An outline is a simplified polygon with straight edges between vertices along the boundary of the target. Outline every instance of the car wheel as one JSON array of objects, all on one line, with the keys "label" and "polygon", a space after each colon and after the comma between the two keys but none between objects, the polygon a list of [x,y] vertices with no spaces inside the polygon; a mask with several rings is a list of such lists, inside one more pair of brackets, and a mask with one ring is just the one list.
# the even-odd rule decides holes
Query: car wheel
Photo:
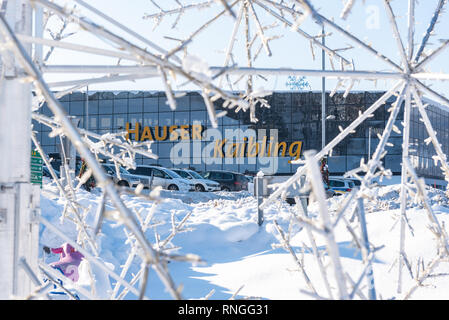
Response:
[{"label": "car wheel", "polygon": [[224,188],[223,186],[221,190],[223,191],[230,192],[231,191],[229,187],[224,186]]},{"label": "car wheel", "polygon": [[178,191],[179,190],[178,186],[171,184],[173,185],[169,185],[168,188],[168,190],[174,191]]},{"label": "car wheel", "polygon": [[200,184],[196,184],[198,185],[195,185],[195,191],[200,192],[204,192],[205,190],[204,186]]},{"label": "car wheel", "polygon": [[117,185],[123,187],[129,187],[129,183],[128,182],[124,180],[119,180],[121,181],[118,181]]}]

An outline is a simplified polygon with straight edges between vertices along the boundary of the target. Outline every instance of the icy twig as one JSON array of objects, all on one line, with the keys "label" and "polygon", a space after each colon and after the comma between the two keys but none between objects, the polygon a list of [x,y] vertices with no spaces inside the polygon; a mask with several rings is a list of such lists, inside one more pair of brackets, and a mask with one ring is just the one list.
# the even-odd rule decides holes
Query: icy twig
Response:
[{"label": "icy twig", "polygon": [[350,13],[355,3],[355,0],[346,0],[346,2],[342,12],[339,17],[345,20]]},{"label": "icy twig", "polygon": [[417,63],[422,55],[429,39],[432,34],[440,16],[441,16],[445,4],[446,4],[447,0],[439,0],[439,1],[435,10],[432,18],[425,34],[423,38],[419,49],[415,57],[414,62]]},{"label": "icy twig", "polygon": [[309,277],[306,272],[302,262],[299,259],[291,246],[288,241],[284,233],[279,225],[275,219],[273,223],[276,229],[281,237],[281,244],[284,249],[289,252],[292,257],[293,257],[294,261],[298,266],[301,271],[301,273],[307,285],[312,292],[312,293],[317,294],[317,293]]},{"label": "icy twig", "polygon": [[326,235],[327,249],[329,255],[331,259],[334,271],[335,281],[336,279],[340,299],[345,299],[348,297],[344,274],[340,260],[339,250],[335,238],[326,203],[326,197],[321,176],[316,159],[316,153],[313,151],[308,151],[303,155],[305,155],[307,171],[311,182],[313,192],[319,205],[320,215]]}]

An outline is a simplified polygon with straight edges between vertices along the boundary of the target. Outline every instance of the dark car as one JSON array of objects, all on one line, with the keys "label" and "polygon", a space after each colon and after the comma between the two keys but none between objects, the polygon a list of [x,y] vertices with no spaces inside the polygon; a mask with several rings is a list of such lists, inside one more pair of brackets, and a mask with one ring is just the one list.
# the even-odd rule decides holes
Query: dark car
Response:
[{"label": "dark car", "polygon": [[[48,167],[45,164],[42,168],[42,174],[44,177],[48,177],[52,179],[53,178]],[[58,178],[60,177],[59,170],[54,169],[53,168],[54,172]]]},{"label": "dark car", "polygon": [[212,170],[214,171],[207,171],[203,173],[203,178],[211,180],[218,182],[220,184],[221,190],[226,191],[237,191],[248,190],[248,179],[242,174],[234,172],[228,171]]}]

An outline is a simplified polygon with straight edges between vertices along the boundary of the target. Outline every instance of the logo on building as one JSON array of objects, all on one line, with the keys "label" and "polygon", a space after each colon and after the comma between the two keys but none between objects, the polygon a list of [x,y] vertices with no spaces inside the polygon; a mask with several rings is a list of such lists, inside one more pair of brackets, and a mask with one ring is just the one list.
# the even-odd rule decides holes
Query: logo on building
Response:
[{"label": "logo on building", "polygon": [[266,129],[244,129],[238,128],[221,130],[213,128],[208,128],[197,122],[191,125],[152,126],[142,126],[138,122],[133,125],[127,121],[126,126],[126,139],[133,140],[138,142],[149,141],[167,141],[176,142],[170,150],[170,159],[174,165],[211,164],[253,164],[257,161],[270,172],[277,172],[279,157],[291,159],[282,159],[289,162],[300,159],[302,148],[302,141],[278,141],[278,129],[270,129],[268,135]]}]

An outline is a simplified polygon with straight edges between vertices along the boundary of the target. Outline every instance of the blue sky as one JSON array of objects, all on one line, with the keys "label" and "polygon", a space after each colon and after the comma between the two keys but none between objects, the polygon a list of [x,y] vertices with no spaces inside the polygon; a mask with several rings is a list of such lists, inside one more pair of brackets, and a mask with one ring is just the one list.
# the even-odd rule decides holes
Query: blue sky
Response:
[{"label": "blue sky", "polygon": [[[185,38],[223,8],[218,4],[207,9],[188,11],[183,15],[176,28],[171,28],[177,16],[165,18],[155,30],[153,21],[142,18],[147,13],[154,13],[159,10],[148,0],[96,0],[87,2],[164,48],[170,49],[176,46],[176,42],[163,37]],[[344,2],[337,0],[317,0],[312,2],[319,12],[329,18],[334,18],[335,22],[368,43],[398,64],[400,60],[397,48],[385,11],[383,0],[373,0],[357,1],[351,14],[346,21],[339,18]],[[272,68],[284,67],[308,69],[321,69],[321,49],[315,48],[316,59],[314,61],[310,48],[309,42],[291,29],[280,26],[268,31],[267,35],[283,37],[272,41],[270,45],[273,54],[270,58],[262,51],[253,66]],[[234,21],[230,16],[224,16],[197,37],[189,48],[189,54],[194,54],[207,61],[209,65],[220,66],[224,61],[224,52],[228,44]],[[392,71],[388,65],[364,50],[356,47],[341,54],[346,58],[354,61],[357,70]],[[60,50],[55,51],[50,61],[53,64],[116,64],[117,60]],[[415,53],[418,48],[439,0],[425,0],[416,4]],[[159,79],[130,82],[111,83],[89,87],[90,90],[164,90]],[[392,5],[406,47],[407,15],[408,0],[393,0]],[[429,49],[435,48],[440,44],[439,39],[449,39],[449,24],[448,13],[444,13],[431,39]],[[67,41],[108,48],[107,44],[101,43],[95,36],[89,35],[79,29],[76,34],[68,38]],[[285,86],[286,77],[269,77],[268,81],[258,80],[255,87],[263,86],[266,90],[290,90]],[[449,48],[429,65],[429,72],[449,72]],[[242,24],[234,52],[237,63],[242,66],[246,66],[246,57],[244,49],[243,27]],[[375,84],[371,81],[363,81],[354,85],[354,90],[383,90],[391,86],[391,82],[382,81]],[[337,34],[333,33],[326,41],[331,48],[343,48],[355,44]],[[312,35],[319,34],[320,28],[309,18],[300,28]],[[256,11],[263,24],[270,25],[275,21],[270,15],[256,7]],[[321,90],[321,78],[307,77],[313,90]],[[433,88],[444,94],[449,91],[446,83],[431,83]],[[177,7],[175,1],[161,0],[156,2],[166,9]],[[126,37],[126,35],[101,19],[95,19],[98,24],[103,25]],[[336,80],[328,79],[327,89],[333,89]],[[61,76],[51,75],[46,78],[50,81],[61,79]],[[80,13],[94,19],[87,11],[80,9]],[[193,87],[174,87],[179,90],[187,90]],[[242,81],[238,88],[244,88],[246,82]],[[184,0],[183,3],[200,2]],[[71,1],[57,1],[61,3],[71,3]],[[251,25],[251,32],[255,31],[254,25]],[[325,63],[330,67],[328,58]],[[256,42],[255,49],[260,45]],[[238,10],[238,4],[234,10]]]}]

